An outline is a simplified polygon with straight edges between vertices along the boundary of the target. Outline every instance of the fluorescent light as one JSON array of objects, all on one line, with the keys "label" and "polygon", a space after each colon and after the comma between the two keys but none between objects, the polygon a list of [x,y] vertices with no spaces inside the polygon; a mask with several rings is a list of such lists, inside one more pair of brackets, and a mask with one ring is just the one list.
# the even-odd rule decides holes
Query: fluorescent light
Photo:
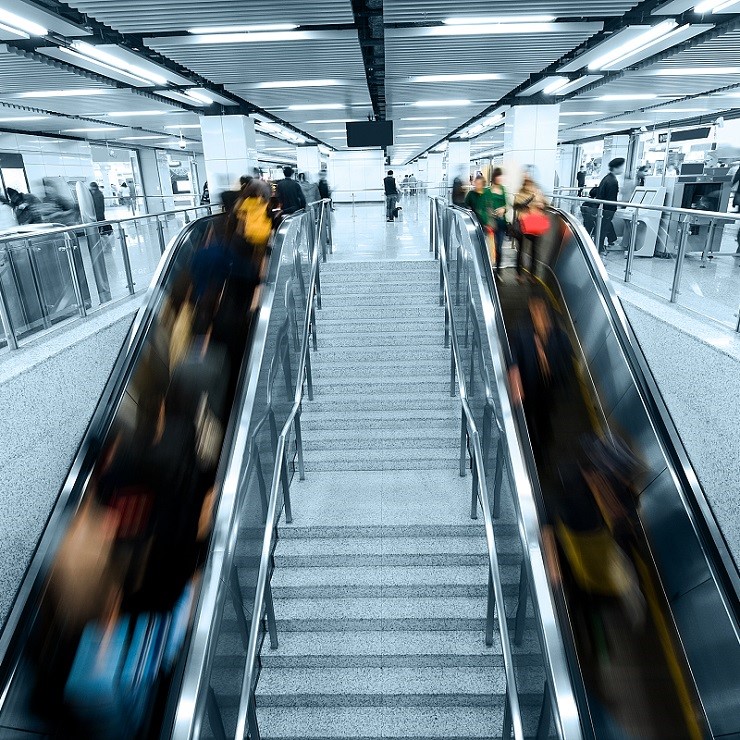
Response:
[{"label": "fluorescent light", "polygon": [[180,125],[175,125],[165,126],[164,128],[168,130],[173,129],[171,130],[188,129],[199,129],[201,128],[200,124],[182,124]]},{"label": "fluorescent light", "polygon": [[424,116],[420,117],[404,117],[399,120],[406,121],[436,121],[453,120],[453,117],[437,116]]},{"label": "fluorescent light", "polygon": [[40,25],[8,11],[0,9],[0,24],[4,29],[22,37],[28,38],[30,36],[45,36],[49,34],[49,30]]},{"label": "fluorescent light", "polygon": [[325,103],[321,104],[297,104],[288,106],[288,110],[293,111],[327,110],[335,110],[344,109],[346,105],[339,103]]},{"label": "fluorescent light", "polygon": [[184,90],[184,94],[195,101],[207,105],[212,105],[215,101],[210,97],[201,91],[194,89]]},{"label": "fluorescent light", "polygon": [[298,28],[298,25],[290,23],[284,23],[280,24],[244,25],[205,27],[195,27],[188,30],[188,33],[195,35],[201,35],[231,33],[267,32],[274,31],[289,31]]},{"label": "fluorescent light", "polygon": [[170,112],[166,110],[154,110],[146,111],[140,110],[138,111],[121,111],[111,112],[103,114],[108,117],[120,118],[133,117],[140,117],[164,115]]},{"label": "fluorescent light", "polygon": [[542,91],[544,95],[552,95],[558,92],[562,88],[566,87],[570,81],[567,77],[557,77],[545,87],[544,87]]},{"label": "fluorescent light", "polygon": [[396,137],[399,138],[413,138],[415,139],[421,137],[434,137],[438,136],[437,134],[427,133],[419,133],[417,134],[397,134]]},{"label": "fluorescent light", "polygon": [[727,75],[740,74],[740,67],[684,67],[682,68],[676,67],[674,68],[660,69],[650,73],[651,76],[690,76],[713,75]]},{"label": "fluorescent light", "polygon": [[315,119],[306,121],[307,124],[330,124],[339,123],[356,122],[362,119],[351,119],[343,118],[341,119]]},{"label": "fluorescent light", "polygon": [[697,14],[718,13],[727,8],[736,4],[737,4],[738,0],[705,0],[695,6],[694,10]]},{"label": "fluorescent light", "polygon": [[673,19],[669,19],[655,25],[616,48],[610,51],[588,64],[589,70],[608,69],[619,62],[656,44],[661,43],[677,29],[678,23]]},{"label": "fluorescent light", "polygon": [[636,93],[634,94],[618,94],[604,95],[599,97],[598,100],[609,102],[641,100],[653,100],[658,98],[658,94],[648,93]]},{"label": "fluorescent light", "polygon": [[472,104],[470,100],[460,99],[456,100],[452,99],[446,100],[424,100],[415,102],[411,104],[414,107],[460,107],[469,106]]},{"label": "fluorescent light", "polygon": [[604,113],[603,111],[571,111],[563,112],[561,111],[559,115],[562,117],[567,116],[573,116],[594,115],[600,115]]},{"label": "fluorescent light", "polygon": [[404,127],[402,131],[418,131],[439,130],[444,130],[447,128],[443,126],[412,126],[408,127]]},{"label": "fluorescent light", "polygon": [[90,88],[86,89],[80,88],[81,89],[59,90],[52,90],[33,92],[24,92],[17,95],[18,98],[38,98],[61,97],[72,97],[76,96],[81,97],[106,94],[109,90],[102,88]]},{"label": "fluorescent light", "polygon": [[[166,77],[139,66],[131,64],[95,46],[82,41],[72,41],[72,50],[77,53],[115,71],[131,75],[140,79],[145,82],[160,85],[167,85],[168,81]],[[70,50],[60,47],[60,51],[69,53]]]},{"label": "fluorescent light", "polygon": [[125,141],[145,140],[168,139],[172,135],[168,135],[151,135],[133,136],[121,137],[120,140]]},{"label": "fluorescent light", "polygon": [[10,26],[0,22],[0,31],[4,31],[24,39],[29,39],[31,38],[30,34],[26,33],[26,32]]},{"label": "fluorescent light", "polygon": [[35,121],[46,120],[47,116],[20,116],[18,117],[0,117],[0,123],[30,122]]},{"label": "fluorescent light", "polygon": [[666,108],[662,108],[653,112],[660,113],[702,113],[707,112],[707,108],[671,108],[667,107]]},{"label": "fluorescent light", "polygon": [[518,16],[497,16],[475,17],[452,17],[444,19],[443,23],[446,25],[480,25],[520,23],[549,23],[555,21],[555,16],[551,15],[520,15]]},{"label": "fluorescent light", "polygon": [[558,24],[547,22],[522,22],[520,23],[496,23],[480,25],[456,25],[438,26],[427,29],[427,34],[431,36],[474,35],[503,34],[526,34],[545,33],[558,31]]},{"label": "fluorescent light", "polygon": [[198,35],[194,35],[194,41],[199,44],[241,43],[260,42],[276,42],[302,40],[311,40],[312,36],[311,32],[301,31],[270,31],[266,32],[258,32],[246,33],[242,32],[234,33],[217,33]]},{"label": "fluorescent light", "polygon": [[105,127],[88,127],[69,129],[64,130],[64,133],[78,133],[97,132],[101,132],[120,131],[122,127],[113,127],[107,126]]},{"label": "fluorescent light", "polygon": [[333,79],[315,79],[311,80],[298,80],[278,81],[262,82],[249,86],[253,89],[270,89],[293,88],[305,88],[318,87],[339,86],[344,84],[341,80]]},{"label": "fluorescent light", "polygon": [[466,73],[462,74],[447,74],[425,75],[411,77],[409,81],[415,83],[437,83],[467,81],[485,81],[502,79],[503,75],[496,73]]},{"label": "fluorescent light", "polygon": [[324,130],[320,130],[317,132],[323,134],[330,133],[345,133],[347,129],[325,129]]}]

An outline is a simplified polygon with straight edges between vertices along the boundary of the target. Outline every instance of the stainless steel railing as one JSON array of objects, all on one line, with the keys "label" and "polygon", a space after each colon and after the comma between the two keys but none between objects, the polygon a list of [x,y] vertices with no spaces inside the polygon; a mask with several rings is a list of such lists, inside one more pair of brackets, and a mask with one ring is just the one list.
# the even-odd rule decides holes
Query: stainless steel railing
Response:
[{"label": "stainless steel railing", "polygon": [[201,206],[155,214],[60,227],[20,227],[21,233],[0,238],[0,337],[11,351],[17,349],[22,341],[73,317],[83,318],[89,313],[113,301],[133,295],[148,285],[167,246],[188,223],[201,216],[214,214],[214,206]]},{"label": "stainless steel railing", "polygon": [[[553,720],[559,738],[580,740],[583,736],[575,690],[571,680],[564,639],[555,611],[555,601],[548,579],[531,474],[525,455],[529,440],[522,440],[512,405],[501,336],[506,339],[483,232],[469,212],[449,206],[441,199],[432,199],[431,235],[430,250],[440,254],[440,286],[445,307],[445,319],[452,342],[452,365],[458,379],[463,410],[461,442],[461,475],[464,469],[466,443],[470,445],[473,468],[473,504],[470,516],[476,515],[476,498],[480,501],[484,519],[489,556],[489,601],[486,638],[490,640],[494,605],[498,605],[499,626],[507,678],[507,709],[503,737],[509,738],[512,728],[516,738],[523,725],[537,725],[536,738],[547,737]],[[524,637],[528,595],[534,612],[545,682],[538,716],[531,716],[531,699],[519,704],[517,680],[533,669],[530,664],[517,666],[518,655],[511,651],[510,634],[502,611],[504,602],[496,555],[495,528],[507,525],[516,529],[521,548],[521,572],[515,622],[514,644],[519,645]],[[468,345],[468,324],[482,333],[478,341],[478,374],[483,378],[484,404],[481,424],[475,419],[477,392],[473,398],[464,377],[469,371],[472,384],[474,376],[475,348],[467,366],[459,345],[454,315],[456,309],[464,314],[463,346]],[[513,511],[502,512],[501,495],[506,475],[511,494]],[[490,428],[494,425],[498,435],[494,463],[489,465],[492,436]],[[454,252],[456,271],[454,283],[450,280],[449,267]],[[493,509],[489,505],[489,485],[492,489]],[[454,396],[454,376],[451,380],[451,392]],[[489,351],[483,352],[483,342],[488,344]],[[487,466],[493,475],[486,479]],[[460,305],[460,296],[464,294],[464,305]]]},{"label": "stainless steel railing", "polygon": [[[732,251],[720,251],[723,231],[728,226],[737,226],[740,231],[740,214],[736,214],[617,201],[609,201],[566,194],[564,189],[556,188],[552,196],[554,207],[587,205],[596,211],[592,235],[596,244],[602,246],[605,207],[617,209],[617,213],[629,214],[629,219],[624,219],[629,228],[627,240],[619,250],[625,254],[624,270],[612,263],[607,265],[608,274],[668,299],[672,303],[681,303],[690,309],[726,324],[740,332],[740,279],[730,274],[717,279],[725,281],[719,285],[715,282],[711,291],[708,285],[702,290],[702,282],[711,280],[696,272],[691,280],[700,288],[687,293],[682,292],[688,255],[701,254],[699,268],[706,268],[707,262],[720,257],[740,258],[740,234],[736,235],[737,247]],[[641,257],[653,257],[652,253],[643,255],[637,254],[640,214],[653,214],[654,223],[651,228],[658,243],[657,256],[676,259],[672,270],[662,266],[647,266],[644,260],[637,264]],[[717,303],[711,303],[707,295],[711,292],[723,294]]]},{"label": "stainless steel railing", "polygon": [[[287,521],[292,521],[289,493],[288,441],[294,439],[300,474],[303,478],[303,457],[300,416],[304,379],[311,384],[309,344],[317,322],[314,307],[319,270],[322,227],[329,202],[318,205],[319,217],[315,217],[316,206],[285,219],[274,240],[270,274],[263,288],[247,366],[243,373],[245,383],[233,449],[225,475],[208,559],[203,578],[202,594],[196,613],[185,673],[172,725],[172,738],[183,740],[201,737],[203,722],[209,721],[211,734],[219,740],[230,736],[245,737],[235,729],[247,714],[251,693],[241,694],[239,717],[232,716],[232,696],[221,702],[213,685],[222,682],[216,666],[222,638],[231,639],[224,610],[232,609],[243,650],[244,686],[252,686],[256,675],[256,658],[265,610],[271,644],[278,646],[269,580],[274,529],[280,506],[284,502]],[[292,373],[289,355],[295,327],[292,323],[294,293],[298,293],[303,309],[297,375]],[[244,596],[237,561],[240,554],[256,558],[259,538],[259,566],[256,579],[248,585],[250,593]],[[289,400],[290,410],[278,436],[278,412],[281,401]],[[263,458],[275,460],[269,493],[264,477]],[[304,250],[311,264],[308,285],[301,288]],[[284,372],[287,398],[281,399],[276,386]],[[254,610],[245,609],[245,598],[254,602]]]}]

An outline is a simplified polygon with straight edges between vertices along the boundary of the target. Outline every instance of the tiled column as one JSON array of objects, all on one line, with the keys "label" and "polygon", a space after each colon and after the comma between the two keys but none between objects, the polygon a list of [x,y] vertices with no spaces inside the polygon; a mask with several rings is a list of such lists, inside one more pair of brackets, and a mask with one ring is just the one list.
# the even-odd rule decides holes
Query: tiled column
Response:
[{"label": "tiled column", "polygon": [[429,153],[427,160],[427,173],[428,189],[430,194],[437,195],[444,195],[443,184],[443,153]]},{"label": "tiled column", "polygon": [[455,178],[459,176],[462,178],[463,182],[467,182],[470,174],[470,140],[451,140],[448,145],[447,158],[447,170],[446,174],[447,186],[451,187]]},{"label": "tiled column", "polygon": [[235,116],[201,116],[200,120],[207,179],[212,202],[217,202],[219,192],[237,187],[240,176],[251,175],[257,164],[256,142],[254,120],[246,116],[233,115]]},{"label": "tiled column", "polygon": [[560,105],[524,106],[513,107],[506,112],[504,130],[504,166],[506,182],[510,189],[517,190],[520,185],[525,172],[529,171],[541,188],[546,192],[550,192],[554,186],[557,166],[557,146],[559,111]]},{"label": "tiled column", "polygon": [[296,148],[297,160],[297,168],[299,172],[305,173],[308,179],[313,182],[317,182],[319,173],[321,169],[321,155],[318,146],[300,146]]}]

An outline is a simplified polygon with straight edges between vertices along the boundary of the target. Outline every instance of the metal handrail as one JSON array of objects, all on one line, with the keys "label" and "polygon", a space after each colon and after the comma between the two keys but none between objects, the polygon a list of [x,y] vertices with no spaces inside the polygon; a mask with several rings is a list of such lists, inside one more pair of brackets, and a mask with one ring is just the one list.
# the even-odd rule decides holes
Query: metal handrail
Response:
[{"label": "metal handrail", "polygon": [[567,200],[581,202],[586,201],[591,204],[616,206],[621,209],[629,208],[637,210],[641,210],[658,211],[664,213],[674,213],[693,217],[697,218],[720,219],[731,221],[740,221],[740,214],[734,214],[683,208],[678,208],[666,206],[658,206],[635,203],[631,203],[627,201],[613,201],[590,198],[586,196],[577,196],[563,195],[559,193],[554,193],[549,196],[554,200]]},{"label": "metal handrail", "polygon": [[[501,320],[501,310],[496,297],[491,267],[487,276],[482,275],[478,261],[473,258],[472,263],[481,296],[488,295],[488,300],[482,300],[483,318],[493,365],[496,395],[499,401],[500,418],[496,419],[504,441],[502,447],[506,452],[519,534],[528,568],[528,577],[533,596],[533,605],[537,612],[542,651],[546,666],[550,697],[560,738],[564,740],[581,740],[583,733],[559,623],[555,611],[555,602],[544,561],[544,552],[534,488],[525,457],[525,449],[515,417],[506,369],[507,365],[496,319]],[[483,229],[468,210],[446,205],[448,211],[464,219],[471,244],[478,244],[478,253],[488,255]]]},{"label": "metal handrail", "polygon": [[[246,736],[248,721],[251,740],[258,740],[259,732],[257,727],[253,691],[254,686],[260,629],[265,602],[265,595],[274,538],[274,529],[280,489],[287,466],[286,445],[292,423],[296,422],[296,436],[300,435],[300,411],[303,394],[303,376],[306,371],[313,314],[313,301],[316,293],[319,258],[319,245],[313,242],[311,252],[311,275],[306,303],[294,402],[278,438],[275,456],[276,463],[273,472],[261,555],[249,636],[249,641],[238,711],[235,738],[241,740]],[[317,229],[308,231],[314,240],[323,238],[323,224],[329,202],[324,200]]]},{"label": "metal handrail", "polygon": [[439,252],[442,275],[445,304],[450,326],[451,349],[457,375],[459,392],[463,413],[472,447],[478,487],[478,495],[482,509],[488,550],[489,570],[489,586],[492,584],[498,609],[496,615],[499,627],[507,686],[507,698],[515,740],[523,740],[524,733],[516,685],[503,591],[493,528],[493,519],[487,495],[482,495],[487,489],[482,450],[477,426],[468,402],[467,390],[455,327],[454,312],[449,283],[446,237],[446,233],[439,243]]},{"label": "metal handrail", "polygon": [[0,248],[7,243],[20,240],[32,239],[36,237],[46,237],[108,225],[114,225],[133,221],[150,219],[196,211],[203,209],[207,210],[209,215],[213,215],[214,209],[220,210],[222,206],[210,205],[189,206],[185,208],[175,209],[154,214],[145,214],[117,219],[113,219],[82,223],[68,226],[53,228],[37,232],[15,236],[7,236],[0,239]]}]

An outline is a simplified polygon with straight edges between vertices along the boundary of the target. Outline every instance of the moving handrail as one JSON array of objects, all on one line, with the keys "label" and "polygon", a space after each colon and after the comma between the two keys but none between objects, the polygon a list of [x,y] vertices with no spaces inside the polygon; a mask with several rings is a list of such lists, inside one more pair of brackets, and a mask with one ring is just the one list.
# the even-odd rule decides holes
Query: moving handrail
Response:
[{"label": "moving handrail", "polygon": [[281,488],[286,506],[286,519],[291,522],[289,498],[287,443],[293,425],[295,425],[296,440],[301,461],[301,479],[303,475],[300,422],[304,375],[309,361],[309,347],[314,319],[314,299],[317,290],[319,267],[319,246],[316,241],[324,238],[324,221],[328,216],[328,201],[323,201],[316,230],[308,229],[310,247],[311,267],[300,346],[300,355],[293,404],[278,438],[264,534],[245,665],[238,710],[235,740],[243,740],[248,729],[250,740],[259,740],[260,736],[256,713],[254,691],[257,675],[257,660],[259,648],[260,626],[265,605],[271,556],[275,534],[275,527]]},{"label": "moving handrail", "polygon": [[[574,689],[571,682],[563,638],[555,612],[555,605],[546,570],[544,551],[534,498],[531,466],[526,461],[526,451],[530,449],[528,441],[524,444],[517,426],[508,385],[507,364],[501,341],[503,325],[500,303],[494,286],[485,239],[481,227],[467,210],[448,206],[443,199],[431,199],[433,213],[432,248],[440,257],[441,280],[445,295],[446,321],[454,322],[447,267],[454,222],[461,225],[470,242],[472,252],[467,256],[481,301],[482,317],[494,367],[495,384],[486,390],[487,395],[495,393],[494,411],[500,434],[500,450],[506,454],[506,461],[512,480],[513,496],[523,550],[538,628],[539,640],[545,662],[546,682],[549,689],[544,698],[545,704],[549,701],[558,735],[563,740],[580,740],[583,736]],[[474,497],[476,483],[485,521],[491,577],[498,567],[493,529],[493,514],[489,508],[483,457],[478,430],[469,406],[457,339],[453,343],[453,363],[457,365],[464,419],[473,450],[474,477]],[[507,691],[509,700],[516,692],[516,684],[513,678],[513,660],[508,643],[508,626],[502,617],[503,593],[493,579],[504,657],[507,673]],[[519,714],[519,731],[523,732],[520,709],[511,705],[512,715]],[[544,703],[540,723],[545,713]]]},{"label": "moving handrail", "polygon": [[459,349],[452,300],[450,292],[446,244],[443,238],[439,244],[440,270],[443,284],[445,313],[449,331],[453,365],[457,375],[460,401],[462,406],[462,419],[472,450],[474,479],[473,484],[473,495],[479,498],[483,515],[488,554],[489,579],[486,636],[486,645],[492,645],[493,629],[491,617],[494,612],[499,626],[507,688],[504,726],[501,737],[510,737],[513,729],[514,740],[523,740],[524,732],[516,684],[504,599],[502,582],[493,529],[493,520],[487,493],[486,476],[478,428],[468,402],[464,372]]}]

